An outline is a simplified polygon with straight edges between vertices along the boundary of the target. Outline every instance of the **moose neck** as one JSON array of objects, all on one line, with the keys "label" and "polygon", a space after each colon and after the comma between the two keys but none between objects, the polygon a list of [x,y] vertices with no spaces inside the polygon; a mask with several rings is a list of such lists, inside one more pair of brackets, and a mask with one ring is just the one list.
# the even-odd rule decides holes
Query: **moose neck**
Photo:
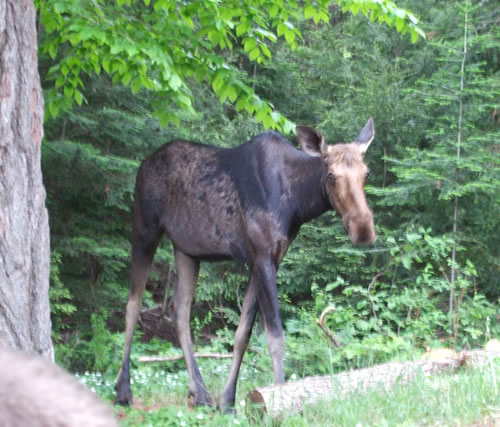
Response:
[{"label": "moose neck", "polygon": [[293,163],[293,172],[295,176],[292,186],[292,196],[295,205],[293,209],[294,213],[292,225],[292,229],[298,229],[302,224],[311,220],[319,216],[331,208],[329,200],[324,190],[324,185],[323,178],[325,175],[325,166],[321,158],[303,155]]}]

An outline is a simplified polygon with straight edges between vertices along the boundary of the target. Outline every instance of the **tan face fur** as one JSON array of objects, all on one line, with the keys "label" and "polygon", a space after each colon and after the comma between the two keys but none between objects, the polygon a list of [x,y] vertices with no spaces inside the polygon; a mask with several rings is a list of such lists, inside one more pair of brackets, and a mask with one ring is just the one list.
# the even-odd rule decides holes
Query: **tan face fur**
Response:
[{"label": "tan face fur", "polygon": [[357,144],[350,144],[342,144],[330,145],[324,158],[328,166],[328,171],[325,188],[333,207],[341,217],[345,228],[353,244],[373,244],[376,239],[373,221],[373,215],[367,204],[364,191],[365,180],[370,171],[363,161],[363,156]]},{"label": "tan face fur", "polygon": [[354,245],[365,244],[373,244],[377,238],[374,227],[372,212],[367,204],[364,191],[365,180],[370,171],[364,162],[364,155],[374,136],[373,121],[371,117],[354,143],[342,143],[330,145],[326,144],[323,136],[316,130],[302,126],[297,126],[297,136],[302,149],[310,155],[321,157],[326,166],[326,172],[324,178],[325,191],[332,206],[340,216],[351,241]]}]

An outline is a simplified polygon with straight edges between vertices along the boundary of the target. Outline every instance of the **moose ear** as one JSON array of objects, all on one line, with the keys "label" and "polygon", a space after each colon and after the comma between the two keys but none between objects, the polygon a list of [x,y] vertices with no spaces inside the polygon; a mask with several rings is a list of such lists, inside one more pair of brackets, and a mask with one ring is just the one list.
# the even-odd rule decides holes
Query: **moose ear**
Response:
[{"label": "moose ear", "polygon": [[297,125],[296,130],[297,139],[302,150],[309,155],[318,157],[327,151],[327,145],[325,140],[323,136],[320,132],[313,128],[305,126]]},{"label": "moose ear", "polygon": [[373,140],[375,135],[374,124],[373,119],[374,118],[370,117],[367,123],[363,128],[357,138],[355,142],[359,147],[363,155],[365,154],[369,146]]}]

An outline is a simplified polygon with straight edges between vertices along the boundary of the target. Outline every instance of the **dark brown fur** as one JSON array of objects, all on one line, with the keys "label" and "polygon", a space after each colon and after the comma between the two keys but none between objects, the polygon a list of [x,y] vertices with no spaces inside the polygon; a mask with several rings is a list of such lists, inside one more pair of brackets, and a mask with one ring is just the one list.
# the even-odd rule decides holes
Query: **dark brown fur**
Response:
[{"label": "dark brown fur", "polygon": [[226,150],[186,141],[174,141],[162,147],[144,161],[138,173],[135,194],[131,284],[127,308],[127,323],[124,356],[117,382],[117,403],[128,405],[131,401],[129,362],[132,334],[139,315],[142,296],[149,269],[160,238],[165,234],[174,244],[178,279],[174,295],[174,304],[177,330],[190,378],[189,392],[196,404],[214,404],[200,375],[194,356],[189,326],[190,312],[201,260],[234,259],[248,263],[251,272],[242,310],[240,323],[236,332],[233,359],[228,379],[219,403],[222,408],[233,406],[239,369],[258,309],[263,319],[276,383],[284,382],[283,362],[284,338],[277,297],[276,274],[279,264],[303,223],[334,207],[341,216],[345,227],[353,243],[373,243],[376,239],[372,214],[366,203],[363,188],[368,169],[363,162],[363,155],[374,136],[373,123],[370,119],[355,143],[328,146],[319,131],[303,126],[297,127],[297,136],[303,151],[296,150],[279,134],[271,132],[259,136],[237,148]]}]

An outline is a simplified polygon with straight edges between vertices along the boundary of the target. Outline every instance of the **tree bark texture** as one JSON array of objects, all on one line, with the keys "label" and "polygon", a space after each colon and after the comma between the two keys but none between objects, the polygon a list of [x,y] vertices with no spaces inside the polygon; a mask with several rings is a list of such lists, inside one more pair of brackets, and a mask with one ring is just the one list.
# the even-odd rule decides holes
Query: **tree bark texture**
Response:
[{"label": "tree bark texture", "polygon": [[9,346],[53,358],[49,301],[50,250],[48,216],[45,204],[45,191],[42,180],[41,167],[41,142],[43,134],[43,98],[38,71],[36,21],[36,15],[33,0],[0,0],[0,341]]}]

